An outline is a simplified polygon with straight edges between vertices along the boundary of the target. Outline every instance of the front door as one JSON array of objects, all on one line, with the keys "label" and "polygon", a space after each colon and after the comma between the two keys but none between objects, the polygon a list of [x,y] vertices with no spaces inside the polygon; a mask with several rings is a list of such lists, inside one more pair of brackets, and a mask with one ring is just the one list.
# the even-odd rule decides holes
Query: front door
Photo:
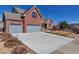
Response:
[{"label": "front door", "polygon": [[47,29],[47,24],[42,24],[43,29]]}]

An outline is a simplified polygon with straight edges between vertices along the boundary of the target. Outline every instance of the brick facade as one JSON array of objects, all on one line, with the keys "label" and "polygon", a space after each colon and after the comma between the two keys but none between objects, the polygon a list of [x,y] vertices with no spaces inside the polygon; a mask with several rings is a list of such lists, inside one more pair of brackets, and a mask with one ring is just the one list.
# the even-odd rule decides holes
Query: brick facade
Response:
[{"label": "brick facade", "polygon": [[[42,25],[42,20],[41,15],[40,17],[38,11],[34,8],[32,9],[28,12],[28,14],[25,13],[25,17],[24,21],[25,23],[25,27],[28,25]],[[36,18],[33,18],[32,16],[32,12],[35,12],[36,14]],[[27,31],[26,30],[26,32],[27,32]]]}]

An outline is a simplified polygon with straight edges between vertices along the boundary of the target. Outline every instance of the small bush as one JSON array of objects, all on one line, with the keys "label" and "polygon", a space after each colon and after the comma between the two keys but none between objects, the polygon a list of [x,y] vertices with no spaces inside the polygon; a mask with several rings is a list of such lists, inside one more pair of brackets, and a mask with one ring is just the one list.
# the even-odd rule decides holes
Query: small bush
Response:
[{"label": "small bush", "polygon": [[13,54],[24,54],[28,52],[25,46],[20,45],[20,46],[15,47],[11,52]]}]

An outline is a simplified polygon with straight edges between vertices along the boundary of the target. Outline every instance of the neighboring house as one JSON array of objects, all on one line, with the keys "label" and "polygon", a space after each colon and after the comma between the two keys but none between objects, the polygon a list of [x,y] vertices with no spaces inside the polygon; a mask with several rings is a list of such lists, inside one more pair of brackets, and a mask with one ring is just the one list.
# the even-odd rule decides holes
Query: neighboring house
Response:
[{"label": "neighboring house", "polygon": [[45,21],[40,13],[38,8],[35,6],[34,6],[28,10],[21,9],[16,7],[13,8],[12,12],[4,12],[3,15],[4,29],[5,32],[16,33],[21,33],[24,32],[22,33],[28,32],[32,32],[41,31],[43,29],[52,29],[52,22],[50,18],[48,21]]},{"label": "neighboring house", "polygon": [[47,19],[49,20],[44,20],[42,24],[42,29],[45,29],[52,30],[53,28],[51,19]]}]

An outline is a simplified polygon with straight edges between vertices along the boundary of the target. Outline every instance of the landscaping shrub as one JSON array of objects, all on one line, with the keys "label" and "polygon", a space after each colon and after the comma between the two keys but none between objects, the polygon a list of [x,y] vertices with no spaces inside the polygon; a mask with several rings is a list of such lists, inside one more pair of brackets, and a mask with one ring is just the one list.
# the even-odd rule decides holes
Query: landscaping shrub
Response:
[{"label": "landscaping shrub", "polygon": [[20,45],[20,46],[15,47],[11,52],[13,54],[24,54],[28,52],[28,51],[25,46]]}]

